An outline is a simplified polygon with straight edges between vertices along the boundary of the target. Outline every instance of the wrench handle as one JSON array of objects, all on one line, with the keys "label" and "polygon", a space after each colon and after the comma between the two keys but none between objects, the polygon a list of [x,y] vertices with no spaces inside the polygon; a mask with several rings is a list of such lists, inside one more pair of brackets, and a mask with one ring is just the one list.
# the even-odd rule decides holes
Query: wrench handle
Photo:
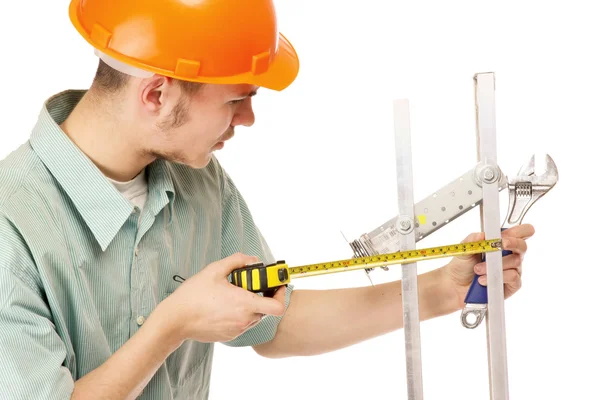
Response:
[{"label": "wrench handle", "polygon": [[[475,274],[474,279],[470,287],[465,299],[465,304],[488,304],[487,286],[483,286],[478,282],[479,275]],[[512,251],[506,250],[502,250],[502,257],[512,254]],[[482,256],[482,261],[485,262],[485,252]],[[501,231],[508,229],[506,228],[502,228]]]}]

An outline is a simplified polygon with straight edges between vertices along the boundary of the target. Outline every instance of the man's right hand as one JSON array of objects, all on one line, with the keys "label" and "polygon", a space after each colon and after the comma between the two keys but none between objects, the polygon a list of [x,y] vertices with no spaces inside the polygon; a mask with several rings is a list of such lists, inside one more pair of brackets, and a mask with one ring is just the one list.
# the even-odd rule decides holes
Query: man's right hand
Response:
[{"label": "man's right hand", "polygon": [[75,382],[72,399],[109,398],[133,398],[138,396],[170,354],[178,348],[184,340],[190,339],[206,343],[233,340],[259,321],[263,315],[283,315],[285,308],[284,297],[286,292],[285,287],[280,288],[273,298],[263,297],[231,284],[227,278],[234,269],[260,261],[256,258],[238,253],[208,265],[200,272],[187,279],[175,292],[162,301],[139,330],[104,363]]},{"label": "man's right hand", "polygon": [[233,285],[228,281],[228,277],[231,272],[246,265],[260,261],[258,258],[240,253],[236,253],[228,257],[210,264],[200,272],[185,280],[177,290],[162,302],[156,310],[163,314],[165,319],[172,323],[171,331],[181,341],[190,339],[206,343],[211,342],[226,342],[234,339],[258,323],[264,315],[282,316],[285,311],[285,287],[280,287],[273,298],[264,297]]}]

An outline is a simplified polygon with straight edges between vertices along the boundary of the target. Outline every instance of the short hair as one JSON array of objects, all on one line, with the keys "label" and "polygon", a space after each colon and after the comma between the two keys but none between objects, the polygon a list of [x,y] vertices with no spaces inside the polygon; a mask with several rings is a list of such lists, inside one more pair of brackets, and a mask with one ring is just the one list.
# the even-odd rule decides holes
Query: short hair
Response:
[{"label": "short hair", "polygon": [[[101,59],[99,59],[99,63],[96,72],[92,85],[105,93],[113,94],[116,93],[126,85],[130,78],[129,76],[111,67]],[[176,79],[173,80],[179,85],[186,94],[190,95],[196,93],[202,85],[202,83],[193,82]]]}]

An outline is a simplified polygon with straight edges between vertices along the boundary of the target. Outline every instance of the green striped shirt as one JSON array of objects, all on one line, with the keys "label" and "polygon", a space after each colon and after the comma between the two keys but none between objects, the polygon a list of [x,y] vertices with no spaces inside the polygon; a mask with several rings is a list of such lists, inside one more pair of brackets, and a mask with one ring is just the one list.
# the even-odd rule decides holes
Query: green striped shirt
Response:
[{"label": "green striped shirt", "polygon": [[[215,157],[205,168],[197,170],[165,161],[156,161],[147,167],[148,197],[142,212],[129,202],[87,157],[70,140],[59,127],[85,92],[67,91],[56,95],[46,101],[29,139],[0,162],[0,346],[0,399],[69,399],[76,381],[102,364],[134,334],[157,305],[178,287],[173,275],[189,277],[210,263],[237,252],[258,256],[264,262],[276,262],[236,187]],[[168,357],[142,393],[141,399],[208,399],[214,344],[187,341]],[[250,346],[271,340],[282,317],[268,316],[258,325],[226,345]],[[286,294],[286,308],[293,288],[290,284]]]}]

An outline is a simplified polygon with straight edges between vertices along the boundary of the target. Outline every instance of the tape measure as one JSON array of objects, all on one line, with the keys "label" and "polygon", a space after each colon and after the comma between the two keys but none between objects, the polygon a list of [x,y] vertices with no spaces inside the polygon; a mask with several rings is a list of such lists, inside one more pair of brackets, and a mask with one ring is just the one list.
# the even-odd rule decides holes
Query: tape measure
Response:
[{"label": "tape measure", "polygon": [[397,264],[403,264],[432,259],[498,251],[502,249],[500,238],[480,241],[472,242],[383,254],[300,266],[290,267],[283,261],[279,261],[266,265],[260,262],[248,265],[231,272],[229,279],[232,284],[255,293],[261,292],[270,297],[278,287],[288,284],[292,278],[297,278],[371,268]]}]

